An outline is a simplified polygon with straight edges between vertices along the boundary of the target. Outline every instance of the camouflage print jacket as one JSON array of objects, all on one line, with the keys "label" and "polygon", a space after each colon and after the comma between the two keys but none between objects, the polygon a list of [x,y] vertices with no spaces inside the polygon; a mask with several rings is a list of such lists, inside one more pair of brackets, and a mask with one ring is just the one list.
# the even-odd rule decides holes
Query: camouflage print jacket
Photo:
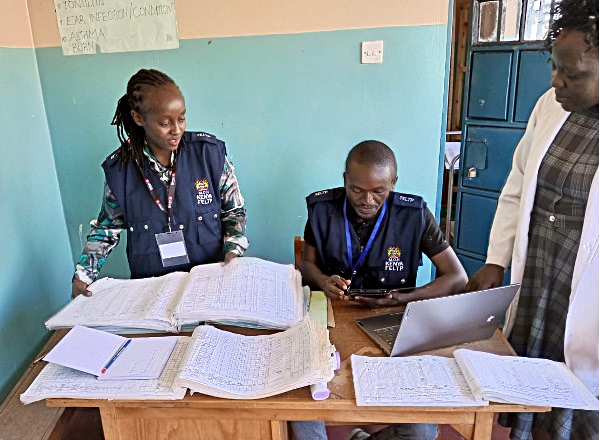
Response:
[{"label": "camouflage print jacket", "polygon": [[[89,284],[95,280],[99,271],[110,253],[119,242],[120,234],[123,230],[125,221],[121,208],[105,181],[101,210],[97,218],[90,223],[91,229],[85,245],[76,267],[74,277],[79,279]],[[224,240],[224,253],[233,252],[241,257],[248,247],[248,241],[245,235],[246,217],[244,202],[233,166],[229,160],[225,158],[224,168],[220,179],[219,188],[221,199],[221,217]],[[167,185],[171,178],[171,170],[161,165],[146,146],[145,154],[153,170],[157,172],[161,180]]]}]

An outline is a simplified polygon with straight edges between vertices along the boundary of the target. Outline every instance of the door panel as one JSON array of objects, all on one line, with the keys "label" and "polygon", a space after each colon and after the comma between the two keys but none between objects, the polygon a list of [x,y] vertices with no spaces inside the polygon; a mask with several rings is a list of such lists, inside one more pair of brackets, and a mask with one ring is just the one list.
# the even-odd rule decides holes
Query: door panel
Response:
[{"label": "door panel", "polygon": [[489,241],[489,231],[490,231],[497,204],[497,199],[474,194],[463,193],[460,205],[459,218],[460,216],[460,226],[457,236],[457,247],[463,250],[483,255],[486,255]]},{"label": "door panel", "polygon": [[497,51],[495,52],[476,52],[472,54],[472,61],[471,68],[472,70],[468,104],[468,117],[480,119],[507,120],[508,116],[508,108],[512,59],[514,53]]},{"label": "door panel", "polygon": [[549,53],[541,50],[533,50],[531,51],[521,51],[519,55],[519,65],[517,73],[517,77],[514,120],[517,122],[527,122],[537,100],[544,92],[550,88],[551,78],[551,67],[549,61]]},{"label": "door panel", "polygon": [[511,166],[514,150],[524,131],[523,129],[494,127],[468,126],[466,130],[466,136],[464,150],[464,166],[462,163],[462,186],[496,191],[500,191],[505,181]]}]

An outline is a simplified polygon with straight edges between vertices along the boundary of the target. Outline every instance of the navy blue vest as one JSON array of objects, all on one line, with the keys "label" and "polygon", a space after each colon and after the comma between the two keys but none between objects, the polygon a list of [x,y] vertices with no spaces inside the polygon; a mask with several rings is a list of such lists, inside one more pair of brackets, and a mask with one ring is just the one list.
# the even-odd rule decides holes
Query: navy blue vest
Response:
[{"label": "navy blue vest", "polygon": [[[391,192],[387,200],[388,208],[380,228],[367,255],[357,268],[352,282],[353,288],[381,288],[414,287],[416,283],[417,270],[421,263],[420,241],[425,229],[426,205],[422,198],[414,195]],[[351,266],[348,257],[343,211],[343,204],[346,197],[344,187],[315,192],[307,197],[308,218],[316,239],[318,253],[322,264],[321,271],[327,275],[337,274],[347,279],[351,279]],[[360,253],[360,242],[350,224],[353,257],[356,262]]]},{"label": "navy blue vest", "polygon": [[[173,230],[182,230],[190,262],[184,265],[163,267],[156,241],[155,234],[168,231],[167,215],[155,205],[149,192],[135,164],[129,161],[122,166],[115,152],[102,163],[107,183],[123,211],[127,233],[127,255],[132,278],[141,278],[161,275],[175,271],[186,271],[195,265],[220,261],[223,259],[223,239],[221,229],[221,202],[219,184],[223,172],[226,150],[224,143],[210,134],[199,132],[184,132],[184,139],[187,147],[180,147],[177,162],[176,188],[173,206]],[[160,181],[156,172],[151,170],[149,162],[145,161],[145,172],[166,208],[167,187]]]}]

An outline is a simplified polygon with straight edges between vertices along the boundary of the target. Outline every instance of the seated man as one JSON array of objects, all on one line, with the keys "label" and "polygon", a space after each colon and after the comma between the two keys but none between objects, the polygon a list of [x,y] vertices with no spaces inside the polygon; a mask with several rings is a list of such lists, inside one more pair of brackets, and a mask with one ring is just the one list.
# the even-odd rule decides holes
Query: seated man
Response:
[{"label": "seated man", "polygon": [[[377,141],[364,141],[355,146],[348,155],[344,175],[344,187],[313,193],[307,197],[308,217],[304,235],[305,245],[301,270],[304,282],[316,290],[322,290],[330,299],[354,300],[371,307],[401,305],[411,301],[437,297],[459,292],[467,283],[467,276],[459,261],[421,197],[392,191],[397,179],[397,166],[393,151],[386,145]],[[352,439],[436,439],[438,425],[422,424],[395,424],[370,436],[364,431],[354,429]],[[421,253],[428,256],[436,267],[437,278],[422,287],[416,287],[417,270],[421,263]],[[364,296],[351,297],[345,293],[351,288],[383,288],[391,290],[384,298],[371,298]],[[406,293],[404,288],[415,288]]]},{"label": "seated man", "polygon": [[[359,301],[369,306],[388,306],[405,304],[410,301],[432,298],[459,292],[465,285],[467,276],[459,261],[422,198],[414,195],[397,193],[392,191],[397,178],[397,166],[393,152],[389,147],[379,141],[364,141],[353,148],[348,155],[344,176],[344,187],[314,193],[307,197],[308,217],[304,235],[305,245],[301,270],[304,281],[316,290],[322,290],[329,298]],[[424,286],[416,288],[416,279],[422,253],[428,256],[436,267],[437,278]],[[358,296],[351,299],[346,293],[349,288],[385,288],[391,290],[385,298],[376,299]],[[404,288],[414,288],[411,292],[406,293]]]}]

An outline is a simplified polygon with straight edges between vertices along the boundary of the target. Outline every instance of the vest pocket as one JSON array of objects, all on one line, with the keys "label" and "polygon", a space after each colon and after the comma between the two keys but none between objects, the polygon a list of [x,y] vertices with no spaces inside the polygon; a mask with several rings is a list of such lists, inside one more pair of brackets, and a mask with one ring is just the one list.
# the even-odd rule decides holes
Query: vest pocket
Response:
[{"label": "vest pocket", "polygon": [[216,242],[221,243],[223,238],[222,239],[221,225],[220,210],[216,209],[206,210],[206,207],[203,208],[197,207],[195,212],[196,214],[195,224],[196,222],[197,237],[198,243],[204,247],[207,244]]},{"label": "vest pocket", "polygon": [[152,219],[148,218],[129,222],[127,226],[127,240],[129,251],[133,254],[146,254],[156,252],[158,251],[155,235],[157,233],[163,232],[162,228],[152,222]]}]

